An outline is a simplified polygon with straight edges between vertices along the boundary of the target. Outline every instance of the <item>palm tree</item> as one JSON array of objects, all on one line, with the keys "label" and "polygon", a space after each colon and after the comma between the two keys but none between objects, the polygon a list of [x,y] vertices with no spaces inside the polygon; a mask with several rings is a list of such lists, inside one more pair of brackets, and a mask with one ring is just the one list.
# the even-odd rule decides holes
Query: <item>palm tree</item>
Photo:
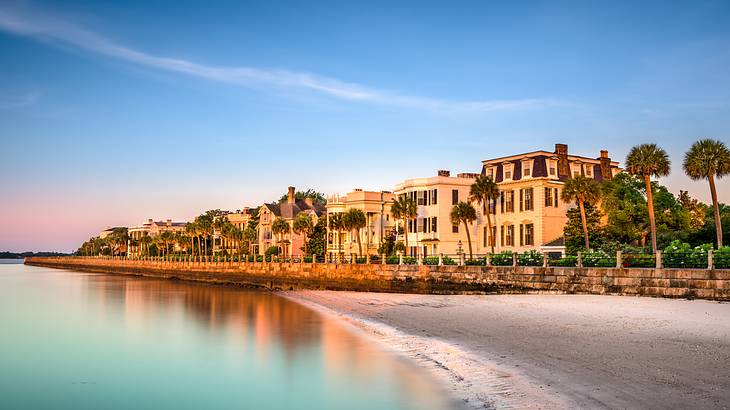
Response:
[{"label": "palm tree", "polygon": [[148,235],[143,235],[139,240],[141,248],[145,250],[146,250],[145,255],[149,257],[149,246],[152,242],[152,238]]},{"label": "palm tree", "polygon": [[450,217],[452,224],[457,225],[463,223],[466,231],[469,250],[469,256],[472,260],[472,247],[469,230],[469,223],[476,221],[477,217],[475,208],[469,203],[461,201],[452,207]]},{"label": "palm tree", "polygon": [[[194,222],[188,222],[185,226],[185,232],[190,239],[191,241],[191,254],[194,253],[195,245],[195,239],[198,235],[196,223]],[[200,241],[198,241],[199,249],[200,247]]]},{"label": "palm tree", "polygon": [[[290,233],[290,226],[283,218],[278,218],[273,221],[271,229],[273,233],[278,236],[278,241],[280,244],[283,243],[283,235]],[[284,249],[280,246],[282,253]]]},{"label": "palm tree", "polygon": [[207,238],[212,234],[213,230],[213,226],[214,218],[210,210],[206,213],[199,216],[195,218],[195,223],[198,229],[198,234],[202,237],[203,241],[204,255],[207,256]]},{"label": "palm tree", "polygon": [[415,220],[417,217],[417,203],[410,197],[404,194],[394,199],[391,208],[391,213],[395,219],[403,219],[403,224],[405,244],[406,254],[409,250],[408,243],[408,231],[407,224],[409,220]]},{"label": "palm tree", "polygon": [[656,230],[651,181],[651,176],[658,177],[669,175],[671,164],[666,151],[655,144],[642,144],[632,148],[629,153],[626,160],[626,166],[627,170],[630,174],[643,177],[645,181],[652,243],[652,250],[655,254],[657,250],[656,237]]},{"label": "palm tree", "polygon": [[494,253],[494,240],[493,236],[490,212],[490,203],[497,200],[500,194],[499,188],[497,184],[491,177],[480,175],[470,187],[469,201],[478,203],[486,209],[485,215],[486,214],[488,233],[488,240],[490,245],[491,253]]},{"label": "palm tree", "polygon": [[308,239],[309,235],[313,232],[314,228],[313,222],[311,218],[308,214],[304,212],[300,212],[295,218],[293,222],[293,231],[297,234],[303,235],[304,241],[304,253],[307,254],[307,249]]},{"label": "palm tree", "polygon": [[687,175],[694,180],[707,179],[709,183],[713,206],[716,229],[716,239],[718,248],[722,247],[723,237],[722,227],[714,177],[721,178],[726,175],[730,174],[730,151],[723,142],[710,139],[704,139],[694,143],[685,155],[683,165],[684,170]]},{"label": "palm tree", "polygon": [[601,191],[598,183],[593,179],[579,175],[566,181],[561,194],[561,199],[567,203],[577,203],[579,207],[585,243],[585,249],[589,250],[590,246],[585,207],[585,203],[595,204],[600,198]]},{"label": "palm tree", "polygon": [[247,224],[243,231],[243,240],[248,244],[247,253],[250,254],[251,252],[251,243],[257,240],[258,236],[256,229],[251,225]]},{"label": "palm tree", "polygon": [[360,230],[365,227],[367,223],[367,219],[365,214],[361,209],[351,208],[343,214],[343,221],[346,229],[352,231],[354,230],[358,244],[359,256],[362,257],[362,248],[360,234]]}]

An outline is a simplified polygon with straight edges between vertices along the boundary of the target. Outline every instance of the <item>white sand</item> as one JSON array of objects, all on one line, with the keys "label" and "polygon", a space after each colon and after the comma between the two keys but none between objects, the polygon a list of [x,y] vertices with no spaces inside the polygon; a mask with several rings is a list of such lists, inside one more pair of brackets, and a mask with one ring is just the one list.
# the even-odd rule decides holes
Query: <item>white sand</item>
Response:
[{"label": "white sand", "polygon": [[452,296],[313,291],[286,292],[288,297],[344,318],[384,344],[410,357],[449,384],[454,394],[475,408],[730,408],[730,303],[613,296],[563,295],[462,295]]}]

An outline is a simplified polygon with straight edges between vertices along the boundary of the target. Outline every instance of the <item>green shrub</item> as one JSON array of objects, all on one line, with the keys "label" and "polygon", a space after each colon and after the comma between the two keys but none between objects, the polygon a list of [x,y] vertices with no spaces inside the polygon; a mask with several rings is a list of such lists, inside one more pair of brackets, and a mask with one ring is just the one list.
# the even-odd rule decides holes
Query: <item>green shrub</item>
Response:
[{"label": "green shrub", "polygon": [[279,254],[279,248],[275,246],[270,246],[270,247],[266,249],[265,254],[266,256],[277,255]]},{"label": "green shrub", "polygon": [[444,256],[443,255],[442,260],[443,265],[457,265],[457,262],[452,259],[452,258],[448,256]]},{"label": "green shrub", "polygon": [[366,264],[367,262],[367,258],[365,257],[356,257],[355,259],[355,263],[358,264]]},{"label": "green shrub", "polygon": [[386,259],[386,264],[392,265],[397,264],[399,264],[400,259],[399,256],[395,255],[391,256],[388,256]]},{"label": "green shrub", "polygon": [[530,250],[518,255],[517,261],[519,266],[541,266],[543,263],[543,254],[536,250]]},{"label": "green shrub", "polygon": [[440,259],[436,256],[429,256],[431,257],[427,257],[423,258],[423,264],[426,265],[438,265],[438,260]]},{"label": "green shrub", "polygon": [[725,246],[713,251],[713,264],[716,269],[730,269],[730,247]]},{"label": "green shrub", "polygon": [[711,244],[700,245],[693,248],[688,243],[684,243],[679,240],[673,240],[664,250],[662,256],[662,266],[669,268],[707,268],[707,259],[708,251],[713,248]]},{"label": "green shrub", "polygon": [[371,263],[379,263],[381,260],[380,256],[376,255],[372,255],[370,258]]},{"label": "green shrub", "polygon": [[412,265],[417,264],[417,259],[414,257],[408,256],[404,256],[403,259],[403,264],[408,265]]},{"label": "green shrub", "polygon": [[491,265],[496,266],[511,266],[513,263],[513,253],[510,251],[503,251],[497,254],[492,254],[490,257],[490,261]]},{"label": "green shrub", "polygon": [[465,265],[470,266],[486,266],[486,257],[481,257],[483,258],[470,259],[465,261]]},{"label": "green shrub", "polygon": [[303,258],[303,262],[306,263],[312,263],[313,261],[313,257],[311,256],[306,256]]},{"label": "green shrub", "polygon": [[596,250],[594,251],[589,251],[582,254],[582,263],[584,267],[616,267],[616,258],[601,250]]},{"label": "green shrub", "polygon": [[551,266],[564,267],[573,267],[577,266],[577,256],[573,255],[567,255],[557,259],[549,259],[547,263]]},{"label": "green shrub", "polygon": [[622,256],[622,265],[626,267],[651,268],[656,266],[655,257],[653,254],[643,253],[627,253]]}]

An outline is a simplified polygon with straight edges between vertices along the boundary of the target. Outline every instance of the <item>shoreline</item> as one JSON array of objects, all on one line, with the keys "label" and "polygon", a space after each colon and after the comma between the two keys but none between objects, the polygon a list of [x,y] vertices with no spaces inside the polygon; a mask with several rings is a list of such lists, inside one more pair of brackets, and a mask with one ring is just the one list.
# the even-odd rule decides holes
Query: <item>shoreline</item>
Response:
[{"label": "shoreline", "polygon": [[456,398],[473,408],[717,408],[727,408],[730,398],[730,326],[730,303],[613,296],[575,295],[419,295],[318,291],[292,291],[279,294],[326,314],[341,319],[385,347],[410,359],[448,387]]},{"label": "shoreline", "polygon": [[275,293],[324,315],[338,320],[385,349],[405,357],[445,386],[454,397],[468,408],[481,409],[555,409],[573,408],[577,405],[557,392],[532,380],[519,371],[499,365],[448,341],[406,333],[384,323],[357,315],[349,314],[326,305],[314,295],[318,291],[283,291]]}]

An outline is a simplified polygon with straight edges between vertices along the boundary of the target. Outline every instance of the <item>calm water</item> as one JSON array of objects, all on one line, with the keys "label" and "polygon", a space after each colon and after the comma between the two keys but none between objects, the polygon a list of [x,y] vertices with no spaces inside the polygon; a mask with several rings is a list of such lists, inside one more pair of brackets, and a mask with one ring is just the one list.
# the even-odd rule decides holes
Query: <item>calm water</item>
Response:
[{"label": "calm water", "polygon": [[203,409],[228,408],[266,409],[453,409],[453,403],[443,389],[410,364],[382,351],[375,345],[341,327],[339,323],[273,294],[212,286],[84,273],[0,263],[0,409],[149,409],[172,408]]}]

